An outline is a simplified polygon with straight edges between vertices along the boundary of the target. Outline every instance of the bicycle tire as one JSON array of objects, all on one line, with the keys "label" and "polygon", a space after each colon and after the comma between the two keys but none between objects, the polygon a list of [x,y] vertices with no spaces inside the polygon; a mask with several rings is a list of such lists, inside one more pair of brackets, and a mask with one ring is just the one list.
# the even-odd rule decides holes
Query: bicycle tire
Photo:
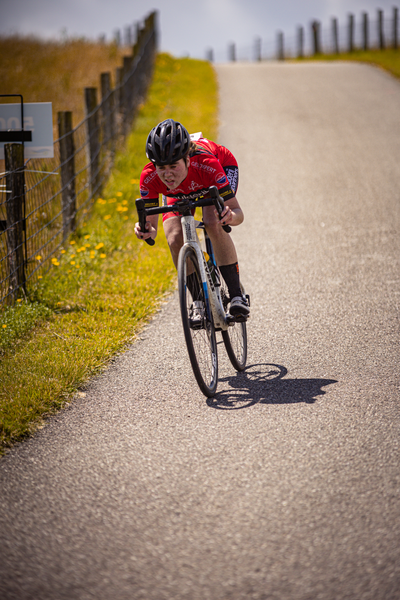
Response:
[{"label": "bicycle tire", "polygon": [[[182,322],[186,344],[193,372],[199,387],[205,396],[211,397],[215,394],[218,378],[218,364],[216,339],[213,319],[208,317],[204,309],[201,325],[194,327],[192,318],[192,306],[195,301],[200,301],[206,307],[205,296],[198,261],[195,251],[189,246],[183,246],[180,252],[178,262],[178,287]],[[188,275],[193,275],[188,285]]]},{"label": "bicycle tire", "polygon": [[[245,369],[247,360],[247,329],[245,321],[239,322],[238,321],[230,324],[227,330],[221,332],[226,350],[232,366],[238,371],[242,371]],[[225,311],[228,312],[229,296],[226,284],[221,275],[220,277],[221,285],[221,298]]]}]

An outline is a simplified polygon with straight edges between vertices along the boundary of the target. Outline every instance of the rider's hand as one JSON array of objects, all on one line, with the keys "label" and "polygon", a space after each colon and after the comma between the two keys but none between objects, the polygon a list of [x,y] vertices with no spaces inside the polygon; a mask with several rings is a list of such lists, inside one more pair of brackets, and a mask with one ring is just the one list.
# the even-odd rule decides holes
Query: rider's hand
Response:
[{"label": "rider's hand", "polygon": [[228,225],[232,223],[234,214],[230,207],[225,205],[224,209],[221,214],[221,217],[219,217],[218,210],[217,212],[216,208],[214,212],[221,225],[221,226]]},{"label": "rider's hand", "polygon": [[139,223],[136,223],[135,226],[134,231],[136,235],[139,239],[144,240],[150,238],[150,237],[154,239],[156,236],[156,229],[152,226],[150,222],[146,221],[146,232],[142,232],[141,228]]}]

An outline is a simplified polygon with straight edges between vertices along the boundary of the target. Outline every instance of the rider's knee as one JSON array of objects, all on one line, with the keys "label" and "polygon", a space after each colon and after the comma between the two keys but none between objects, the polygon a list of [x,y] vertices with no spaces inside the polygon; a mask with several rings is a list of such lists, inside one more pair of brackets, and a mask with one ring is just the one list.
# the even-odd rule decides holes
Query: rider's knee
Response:
[{"label": "rider's knee", "polygon": [[226,235],[224,231],[219,223],[216,218],[212,219],[209,219],[203,218],[204,225],[207,231],[208,235],[212,238],[222,237],[224,234]]},{"label": "rider's knee", "polygon": [[168,244],[172,252],[179,252],[179,251],[183,244],[183,240],[182,231],[180,230],[172,230],[166,233]]}]

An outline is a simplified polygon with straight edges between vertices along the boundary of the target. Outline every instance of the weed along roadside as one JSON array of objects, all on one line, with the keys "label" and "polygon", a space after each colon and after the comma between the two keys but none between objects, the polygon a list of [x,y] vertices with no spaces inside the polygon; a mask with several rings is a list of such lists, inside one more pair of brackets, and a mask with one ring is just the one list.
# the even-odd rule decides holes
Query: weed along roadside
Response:
[{"label": "weed along roadside", "polygon": [[168,117],[183,121],[191,131],[202,130],[207,137],[217,137],[217,86],[215,74],[209,62],[190,59],[176,59],[163,53],[157,56],[153,80],[145,104],[141,107],[124,150],[118,153],[110,179],[93,207],[92,213],[53,259],[51,270],[29,292],[29,300],[23,298],[15,307],[3,309],[0,314],[0,382],[0,452],[34,431],[48,415],[61,408],[88,379],[104,367],[113,355],[123,350],[174,287],[176,275],[161,227],[155,249],[139,242],[133,232],[136,220],[135,201],[139,194],[139,174],[147,159],[144,151],[147,135],[154,124]]}]

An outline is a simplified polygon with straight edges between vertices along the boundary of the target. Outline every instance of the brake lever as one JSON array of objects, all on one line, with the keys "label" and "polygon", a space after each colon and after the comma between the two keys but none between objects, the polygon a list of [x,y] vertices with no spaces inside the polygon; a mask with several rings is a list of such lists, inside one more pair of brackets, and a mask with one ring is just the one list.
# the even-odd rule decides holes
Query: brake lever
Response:
[{"label": "brake lever", "polygon": [[[144,200],[141,198],[137,199],[136,200],[136,207],[138,215],[140,229],[142,232],[146,232],[146,223],[145,204]],[[148,245],[152,246],[155,244],[155,240],[151,238],[148,238],[144,240]]]},{"label": "brake lever", "polygon": [[[216,208],[220,219],[224,208],[224,202],[222,198],[220,196],[216,187],[217,186],[211,186],[209,189],[210,195],[213,200],[214,204]],[[232,230],[230,226],[228,225],[224,225],[222,226],[225,232],[230,233]]]}]

